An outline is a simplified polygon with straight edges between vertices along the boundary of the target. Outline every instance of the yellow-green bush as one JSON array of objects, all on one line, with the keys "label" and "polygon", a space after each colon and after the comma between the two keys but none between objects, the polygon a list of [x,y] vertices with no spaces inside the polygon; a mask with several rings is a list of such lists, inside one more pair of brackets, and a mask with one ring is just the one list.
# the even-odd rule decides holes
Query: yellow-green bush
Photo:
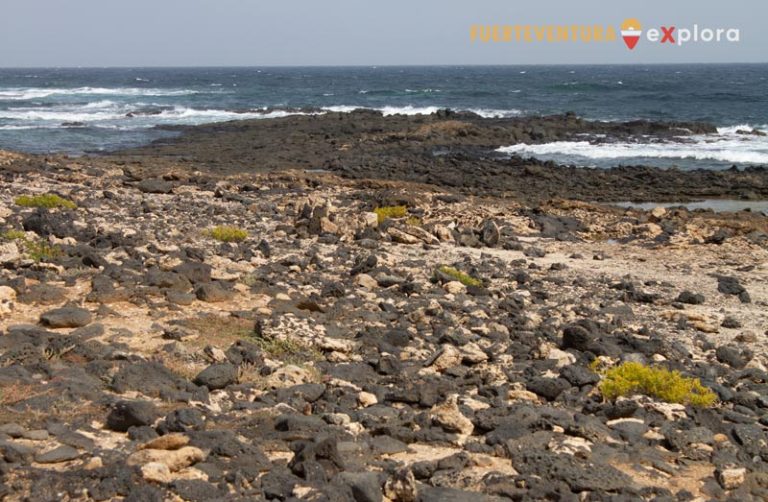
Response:
[{"label": "yellow-green bush", "polygon": [[43,194],[45,195],[27,196],[29,195],[20,196],[15,199],[16,204],[23,207],[48,208],[60,208],[73,209],[77,207],[75,203],[67,199],[61,197],[55,194]]},{"label": "yellow-green bush", "polygon": [[26,238],[26,234],[24,231],[16,230],[8,230],[3,232],[0,236],[3,240],[7,240],[12,241],[17,240],[21,240]]},{"label": "yellow-green bush", "polygon": [[207,232],[207,235],[216,240],[223,242],[239,242],[245,240],[248,236],[247,231],[233,226],[218,226],[211,229]]},{"label": "yellow-green bush", "polygon": [[406,219],[406,225],[419,227],[423,225],[423,220],[420,218],[415,216],[411,216]]},{"label": "yellow-green bush", "polygon": [[644,394],[671,403],[689,404],[694,406],[705,407],[713,405],[717,399],[716,394],[710,389],[703,385],[698,378],[683,377],[678,371],[672,371],[662,368],[648,366],[635,362],[627,362],[602,372],[603,378],[598,387],[603,396],[607,399],[614,399],[618,397],[636,394]]},{"label": "yellow-green bush", "polygon": [[386,206],[375,208],[374,211],[378,218],[378,223],[382,223],[388,219],[393,218],[402,218],[408,216],[407,207],[403,205],[398,206]]},{"label": "yellow-green bush", "polygon": [[25,254],[29,258],[39,262],[48,261],[63,256],[64,254],[63,250],[58,246],[50,244],[48,241],[38,238],[35,239],[29,238],[25,232],[20,230],[8,230],[0,233],[0,239],[8,241],[15,241],[19,247]]},{"label": "yellow-green bush", "polygon": [[37,262],[44,262],[63,256],[64,252],[60,247],[53,245],[42,239],[34,240],[28,240],[30,239],[24,241],[24,247],[29,258],[30,258]]},{"label": "yellow-green bush", "polygon": [[455,280],[460,282],[466,286],[474,286],[478,287],[482,286],[482,281],[458,270],[456,268],[448,266],[440,266],[437,270],[441,273],[447,275]]}]

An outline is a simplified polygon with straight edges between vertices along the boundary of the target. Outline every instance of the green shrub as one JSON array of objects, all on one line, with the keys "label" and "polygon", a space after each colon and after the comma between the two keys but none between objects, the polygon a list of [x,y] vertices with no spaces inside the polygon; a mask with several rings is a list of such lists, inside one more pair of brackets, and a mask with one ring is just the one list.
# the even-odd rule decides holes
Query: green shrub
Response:
[{"label": "green shrub", "polygon": [[375,208],[374,211],[378,218],[378,223],[382,223],[388,219],[393,218],[402,218],[408,216],[407,207],[403,205],[398,206],[386,206]]},{"label": "green shrub", "polygon": [[27,196],[27,195],[16,197],[15,202],[16,204],[23,207],[48,208],[57,208],[74,209],[77,207],[75,203],[67,199],[61,197],[55,194],[43,194],[45,195]]},{"label": "green shrub", "polygon": [[455,280],[460,282],[466,286],[474,286],[478,287],[482,286],[482,281],[458,270],[456,268],[448,266],[439,266],[437,271],[454,279]]},{"label": "green shrub", "polygon": [[309,361],[317,361],[322,359],[322,355],[318,350],[295,339],[285,339],[266,336],[261,336],[253,333],[249,340],[255,344],[263,351],[272,358],[290,364],[295,364],[299,365]]},{"label": "green shrub", "polygon": [[411,216],[406,219],[406,225],[419,227],[422,226],[423,222],[421,218],[415,216]]},{"label": "green shrub", "polygon": [[613,399],[634,394],[644,394],[671,403],[688,404],[699,407],[707,407],[712,405],[716,402],[717,398],[714,392],[702,384],[698,378],[683,377],[679,372],[656,367],[651,367],[635,362],[627,362],[603,372],[603,379],[599,384],[599,390],[606,399]]},{"label": "green shrub", "polygon": [[28,240],[30,239],[24,241],[24,247],[28,256],[36,262],[45,262],[63,256],[64,253],[60,247],[50,244],[46,241],[41,239],[37,240]]},{"label": "green shrub", "polygon": [[14,241],[15,240],[22,240],[26,238],[26,234],[24,231],[16,230],[9,230],[0,234],[0,237],[4,240]]},{"label": "green shrub", "polygon": [[64,255],[63,250],[58,246],[53,245],[43,239],[30,239],[25,232],[18,230],[8,230],[0,233],[0,238],[9,241],[16,241],[20,248],[28,258],[38,262],[48,261],[60,257]]},{"label": "green shrub", "polygon": [[218,226],[211,229],[207,232],[208,236],[216,240],[223,242],[239,242],[244,241],[248,236],[248,232],[237,227],[229,226]]}]

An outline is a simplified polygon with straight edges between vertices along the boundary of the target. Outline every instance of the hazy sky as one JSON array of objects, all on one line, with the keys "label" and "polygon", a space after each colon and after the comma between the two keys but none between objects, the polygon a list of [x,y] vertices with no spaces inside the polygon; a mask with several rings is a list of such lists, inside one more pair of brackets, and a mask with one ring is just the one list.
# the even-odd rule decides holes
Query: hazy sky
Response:
[{"label": "hazy sky", "polygon": [[[623,1],[593,0],[177,0],[0,0],[0,66],[93,66],[330,65],[601,63],[749,62],[768,62],[768,3],[764,0],[645,0]],[[625,18],[637,17],[646,29],[655,26],[740,28],[741,43],[690,43],[681,47],[642,42],[635,51],[628,51],[622,43],[598,44],[551,43],[471,44],[469,34],[471,24],[609,24],[618,27]]]}]

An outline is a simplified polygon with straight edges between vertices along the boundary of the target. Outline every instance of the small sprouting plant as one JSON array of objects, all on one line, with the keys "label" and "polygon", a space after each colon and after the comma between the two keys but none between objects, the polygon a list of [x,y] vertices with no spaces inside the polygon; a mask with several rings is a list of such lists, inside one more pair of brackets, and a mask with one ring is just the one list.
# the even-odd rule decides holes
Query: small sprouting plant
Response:
[{"label": "small sprouting plant", "polygon": [[322,359],[322,354],[316,349],[297,340],[293,339],[259,335],[253,333],[249,340],[259,347],[265,353],[275,359],[292,364],[300,364],[309,361],[316,361]]},{"label": "small sprouting plant", "polygon": [[16,230],[9,230],[2,232],[0,236],[3,240],[12,241],[18,240],[22,240],[26,239],[26,234],[24,231]]},{"label": "small sprouting plant", "polygon": [[406,225],[419,227],[422,226],[423,222],[421,218],[415,216],[411,216],[406,219]]},{"label": "small sprouting plant", "polygon": [[42,195],[30,196],[26,195],[17,197],[15,201],[16,204],[23,207],[46,208],[57,208],[74,209],[78,206],[74,202],[54,194],[44,194]]},{"label": "small sprouting plant", "polygon": [[454,280],[458,281],[466,286],[473,286],[478,287],[482,286],[482,281],[458,270],[458,269],[446,265],[438,267],[437,271],[454,279]]},{"label": "small sprouting plant", "polygon": [[207,231],[208,236],[218,241],[225,242],[242,242],[249,236],[246,230],[237,227],[229,226],[216,226]]},{"label": "small sprouting plant", "polygon": [[27,257],[37,262],[42,262],[51,260],[63,256],[64,252],[59,246],[53,245],[43,239],[30,239],[24,231],[16,230],[8,230],[0,233],[0,238],[7,241],[15,241],[25,253]]},{"label": "small sprouting plant", "polygon": [[45,262],[63,256],[64,253],[60,247],[51,244],[42,239],[36,240],[30,240],[28,239],[24,241],[24,246],[29,257],[36,262]]},{"label": "small sprouting plant", "polygon": [[600,357],[596,357],[588,366],[591,371],[595,373],[602,373],[605,368],[605,363]]},{"label": "small sprouting plant", "polygon": [[684,377],[677,371],[671,371],[663,368],[647,366],[636,362],[627,362],[602,372],[603,379],[598,385],[599,390],[606,399],[614,399],[621,396],[636,394],[644,394],[671,403],[688,404],[699,407],[707,407],[713,405],[717,400],[716,394],[710,389],[702,384],[698,378]]},{"label": "small sprouting plant", "polygon": [[399,206],[384,206],[375,208],[374,211],[378,218],[378,223],[382,223],[388,219],[393,218],[402,218],[406,217],[408,213],[407,208],[404,204]]},{"label": "small sprouting plant", "polygon": [[237,367],[237,384],[254,384],[258,387],[263,387],[265,383],[265,378],[261,371],[263,367],[259,364],[249,363],[243,363]]}]

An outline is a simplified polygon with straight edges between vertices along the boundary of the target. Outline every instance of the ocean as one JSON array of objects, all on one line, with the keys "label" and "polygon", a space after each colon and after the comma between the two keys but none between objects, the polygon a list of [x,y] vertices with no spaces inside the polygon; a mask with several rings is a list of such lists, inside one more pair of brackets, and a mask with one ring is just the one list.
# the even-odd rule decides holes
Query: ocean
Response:
[{"label": "ocean", "polygon": [[573,112],[586,119],[609,121],[644,119],[711,122],[718,127],[718,134],[688,137],[677,141],[659,142],[647,137],[631,143],[605,143],[596,138],[536,145],[505,145],[500,151],[571,164],[601,167],[642,164],[664,167],[723,169],[768,164],[768,137],[736,132],[768,129],[768,64],[734,65],[566,66],[318,67],[206,68],[0,69],[0,148],[39,153],[58,152],[73,154],[104,152],[140,145],[179,133],[156,126],[205,123],[250,118],[266,118],[367,108],[390,114],[430,113],[439,109],[468,110],[490,118]]}]

